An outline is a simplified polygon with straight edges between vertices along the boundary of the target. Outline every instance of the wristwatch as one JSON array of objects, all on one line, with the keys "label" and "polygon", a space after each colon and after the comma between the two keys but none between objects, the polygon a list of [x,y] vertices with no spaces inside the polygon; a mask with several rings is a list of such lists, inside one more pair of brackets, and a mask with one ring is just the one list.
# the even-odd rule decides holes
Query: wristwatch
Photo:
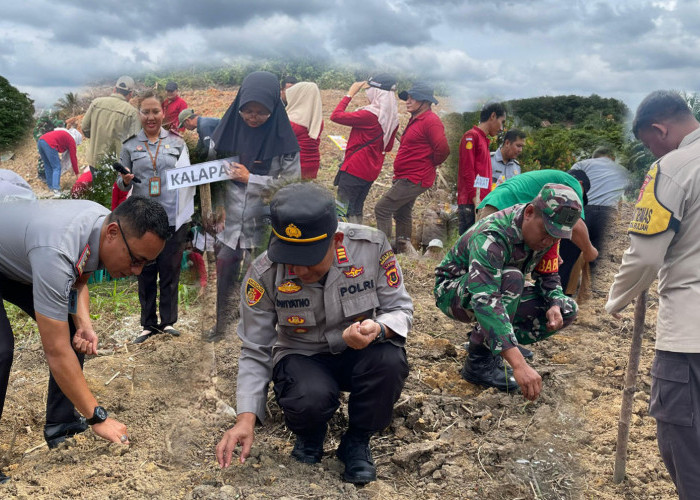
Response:
[{"label": "wristwatch", "polygon": [[106,410],[101,406],[96,406],[92,417],[86,420],[89,425],[92,425],[104,422],[108,418],[108,414]]},{"label": "wristwatch", "polygon": [[386,339],[386,331],[385,326],[381,323],[377,322],[377,323],[380,327],[380,331],[378,335],[373,339],[372,343],[380,343],[385,341]]}]

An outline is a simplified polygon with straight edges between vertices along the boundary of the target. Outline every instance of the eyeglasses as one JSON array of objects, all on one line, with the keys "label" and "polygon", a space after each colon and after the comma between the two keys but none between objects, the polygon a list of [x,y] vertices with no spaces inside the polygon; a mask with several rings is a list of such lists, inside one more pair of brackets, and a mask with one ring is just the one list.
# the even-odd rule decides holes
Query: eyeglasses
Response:
[{"label": "eyeglasses", "polygon": [[131,259],[131,265],[134,267],[145,267],[150,266],[156,263],[156,260],[151,260],[139,259],[135,258],[128,244],[123,230],[120,223],[119,219],[117,219],[117,223],[124,242]]},{"label": "eyeglasses", "polygon": [[245,119],[256,119],[267,120],[271,115],[271,113],[259,113],[241,109],[240,111],[239,109],[239,115]]}]

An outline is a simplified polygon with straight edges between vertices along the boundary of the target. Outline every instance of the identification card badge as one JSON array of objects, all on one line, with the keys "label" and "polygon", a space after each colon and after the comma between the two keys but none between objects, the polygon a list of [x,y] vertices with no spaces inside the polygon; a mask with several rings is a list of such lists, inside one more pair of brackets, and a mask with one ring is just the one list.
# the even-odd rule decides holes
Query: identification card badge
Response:
[{"label": "identification card badge", "polygon": [[72,288],[70,289],[68,300],[68,310],[70,314],[77,314],[78,297],[78,293],[76,289]]},{"label": "identification card badge", "polygon": [[154,197],[155,196],[159,196],[161,193],[161,181],[160,177],[151,177],[149,180],[149,192],[150,196]]}]

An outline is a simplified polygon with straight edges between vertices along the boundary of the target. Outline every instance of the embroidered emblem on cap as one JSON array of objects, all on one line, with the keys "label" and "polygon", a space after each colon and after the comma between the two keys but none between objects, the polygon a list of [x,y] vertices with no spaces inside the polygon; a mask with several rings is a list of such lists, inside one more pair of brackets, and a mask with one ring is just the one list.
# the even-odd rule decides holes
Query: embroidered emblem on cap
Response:
[{"label": "embroidered emblem on cap", "polygon": [[336,250],[338,264],[344,264],[350,261],[348,259],[346,250],[344,246],[339,246]]},{"label": "embroidered emblem on cap", "polygon": [[285,229],[285,233],[288,237],[293,238],[301,238],[302,234],[300,229],[295,225],[293,224],[289,224]]},{"label": "embroidered emblem on cap", "polygon": [[363,274],[364,272],[364,267],[360,266],[362,267],[357,268],[353,265],[350,270],[346,271],[343,271],[343,273],[346,277],[350,278],[354,278]]},{"label": "embroidered emblem on cap", "polygon": [[257,282],[253,279],[249,278],[246,283],[246,298],[248,306],[253,306],[259,302],[262,298],[264,294],[264,288]]},{"label": "embroidered emblem on cap", "polygon": [[87,243],[79,259],[76,264],[76,268],[79,276],[82,276],[84,268],[88,260],[91,253],[89,245]]},{"label": "embroidered emblem on cap", "polygon": [[283,293],[288,294],[292,294],[297,292],[301,290],[301,286],[300,286],[295,283],[291,281],[286,281],[278,286],[278,290]]},{"label": "embroidered emblem on cap", "polygon": [[394,264],[391,267],[387,268],[385,273],[388,285],[392,287],[397,288],[400,284],[400,277],[397,269]]},{"label": "embroidered emblem on cap", "polygon": [[294,325],[300,325],[305,323],[305,319],[303,317],[296,315],[294,315],[287,318],[288,323]]}]

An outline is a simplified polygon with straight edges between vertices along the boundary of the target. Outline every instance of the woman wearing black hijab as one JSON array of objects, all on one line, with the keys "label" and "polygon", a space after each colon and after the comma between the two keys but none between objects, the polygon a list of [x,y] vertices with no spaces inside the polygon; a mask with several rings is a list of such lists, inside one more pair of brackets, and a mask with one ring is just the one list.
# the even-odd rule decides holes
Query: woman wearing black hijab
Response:
[{"label": "woman wearing black hijab", "polygon": [[222,201],[225,216],[222,240],[223,244],[217,255],[217,322],[209,340],[218,341],[225,335],[230,319],[239,308],[234,296],[239,287],[242,274],[241,263],[247,251],[252,253],[263,246],[269,224],[269,206],[267,202],[273,191],[280,185],[300,178],[301,173],[298,143],[280,98],[278,78],[271,73],[262,71],[249,74],[244,80],[235,99],[212,135],[212,139],[219,157],[238,156],[240,162],[231,164],[229,168],[230,181],[224,181]]}]

